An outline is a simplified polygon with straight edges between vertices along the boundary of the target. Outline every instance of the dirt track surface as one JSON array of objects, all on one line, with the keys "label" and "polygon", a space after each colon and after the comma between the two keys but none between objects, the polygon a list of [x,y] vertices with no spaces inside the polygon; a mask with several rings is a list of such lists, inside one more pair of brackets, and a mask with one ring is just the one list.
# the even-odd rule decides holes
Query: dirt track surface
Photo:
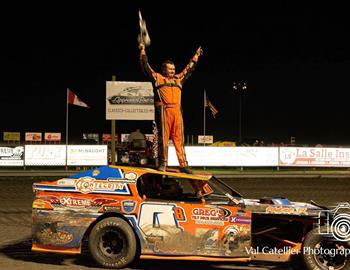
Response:
[{"label": "dirt track surface", "polygon": [[[84,269],[99,269],[94,264],[87,254],[72,256],[53,254],[49,254],[35,253],[31,252],[31,205],[33,196],[31,186],[33,182],[41,180],[49,180],[58,179],[59,177],[40,178],[36,177],[0,177],[0,269],[22,270],[59,269],[67,269],[71,270]],[[267,196],[283,196],[295,201],[310,201],[311,199],[319,203],[331,206],[338,202],[350,202],[350,178],[273,178],[269,179],[263,178],[256,178],[252,179],[246,178],[236,178],[234,179],[225,179],[226,184],[227,183],[238,191],[246,198],[257,198]],[[143,260],[133,265],[128,269],[150,269],[154,270],[169,269],[184,269],[188,270],[195,269],[207,270],[220,269],[257,269],[262,270],[271,269],[275,270],[286,269],[292,270],[301,269],[301,265],[276,265],[268,264],[258,265],[246,264],[234,265],[225,263],[191,262]]]}]

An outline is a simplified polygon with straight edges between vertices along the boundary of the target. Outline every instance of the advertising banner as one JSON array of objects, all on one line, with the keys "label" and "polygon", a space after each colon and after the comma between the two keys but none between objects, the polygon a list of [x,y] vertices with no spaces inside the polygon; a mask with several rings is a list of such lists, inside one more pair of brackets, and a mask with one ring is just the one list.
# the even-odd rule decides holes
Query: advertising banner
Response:
[{"label": "advertising banner", "polygon": [[153,88],[151,82],[138,82],[108,81],[106,84],[106,120],[154,120],[154,111],[153,92]]},{"label": "advertising banner", "polygon": [[[102,141],[105,142],[111,142],[112,137],[111,134],[102,134]],[[115,141],[118,142],[118,134],[115,134]]]},{"label": "advertising banner", "polygon": [[16,147],[0,147],[0,166],[24,166],[24,146],[18,146]]},{"label": "advertising banner", "polygon": [[[266,166],[278,166],[278,147],[222,147],[200,146],[186,146],[185,149],[188,162],[190,166],[244,166],[249,167],[257,166],[261,167]],[[168,159],[169,166],[178,166],[178,162],[174,147],[170,145],[169,150]]]},{"label": "advertising banner", "polygon": [[25,166],[66,166],[66,145],[55,145],[25,145]]},{"label": "advertising banner", "polygon": [[45,132],[44,135],[44,140],[50,142],[57,142],[61,141],[61,133]]},{"label": "advertising banner", "polygon": [[198,144],[212,144],[213,142],[213,136],[211,135],[199,135],[198,138]]},{"label": "advertising banner", "polygon": [[285,166],[322,167],[350,167],[350,148],[338,148],[308,147],[280,147],[279,160],[279,166]]},{"label": "advertising banner", "polygon": [[83,140],[87,140],[96,141],[94,142],[99,143],[99,134],[97,133],[83,133]]},{"label": "advertising banner", "polygon": [[26,132],[25,135],[25,141],[28,142],[38,142],[42,141],[42,133],[40,132]]},{"label": "advertising banner", "polygon": [[68,145],[67,154],[67,165],[74,166],[102,166],[107,165],[107,145]]},{"label": "advertising banner", "polygon": [[20,132],[3,132],[3,141],[20,141]]}]

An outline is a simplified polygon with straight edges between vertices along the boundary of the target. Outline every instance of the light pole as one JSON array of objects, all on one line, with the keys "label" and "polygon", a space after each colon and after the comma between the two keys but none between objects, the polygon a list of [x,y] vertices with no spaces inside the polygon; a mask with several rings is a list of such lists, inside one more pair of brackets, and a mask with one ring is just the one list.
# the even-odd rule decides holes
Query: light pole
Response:
[{"label": "light pole", "polygon": [[242,142],[242,97],[243,93],[247,90],[247,83],[245,82],[240,81],[238,82],[233,82],[233,88],[234,92],[237,92],[239,96],[239,144],[243,143]]}]

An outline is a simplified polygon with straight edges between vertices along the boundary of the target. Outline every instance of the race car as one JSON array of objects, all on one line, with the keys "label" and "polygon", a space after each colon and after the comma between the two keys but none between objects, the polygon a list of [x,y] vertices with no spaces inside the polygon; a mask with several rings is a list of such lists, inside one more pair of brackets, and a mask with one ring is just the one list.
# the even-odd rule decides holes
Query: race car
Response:
[{"label": "race car", "polygon": [[230,187],[223,181],[210,174],[187,174],[174,171],[161,172],[153,169],[123,166],[104,166],[54,181],[39,182],[32,184],[35,195],[33,202],[32,250],[38,252],[53,252],[71,254],[77,254],[82,252],[83,243],[87,242],[89,252],[98,265],[107,268],[124,268],[136,259],[200,260],[220,262],[244,262],[257,261],[286,262],[301,256],[308,269],[349,269],[350,242],[345,231],[339,230],[337,235],[332,230],[332,216],[329,209],[312,203],[302,203],[292,202],[285,198],[244,199],[241,194]]}]

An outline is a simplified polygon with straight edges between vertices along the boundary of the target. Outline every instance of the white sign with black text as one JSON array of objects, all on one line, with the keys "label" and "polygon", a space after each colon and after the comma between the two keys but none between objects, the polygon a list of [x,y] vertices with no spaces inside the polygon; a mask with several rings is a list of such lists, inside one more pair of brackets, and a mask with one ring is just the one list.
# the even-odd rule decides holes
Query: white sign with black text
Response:
[{"label": "white sign with black text", "polygon": [[154,120],[154,111],[153,92],[153,88],[151,82],[138,82],[108,81],[106,84],[106,120]]}]

